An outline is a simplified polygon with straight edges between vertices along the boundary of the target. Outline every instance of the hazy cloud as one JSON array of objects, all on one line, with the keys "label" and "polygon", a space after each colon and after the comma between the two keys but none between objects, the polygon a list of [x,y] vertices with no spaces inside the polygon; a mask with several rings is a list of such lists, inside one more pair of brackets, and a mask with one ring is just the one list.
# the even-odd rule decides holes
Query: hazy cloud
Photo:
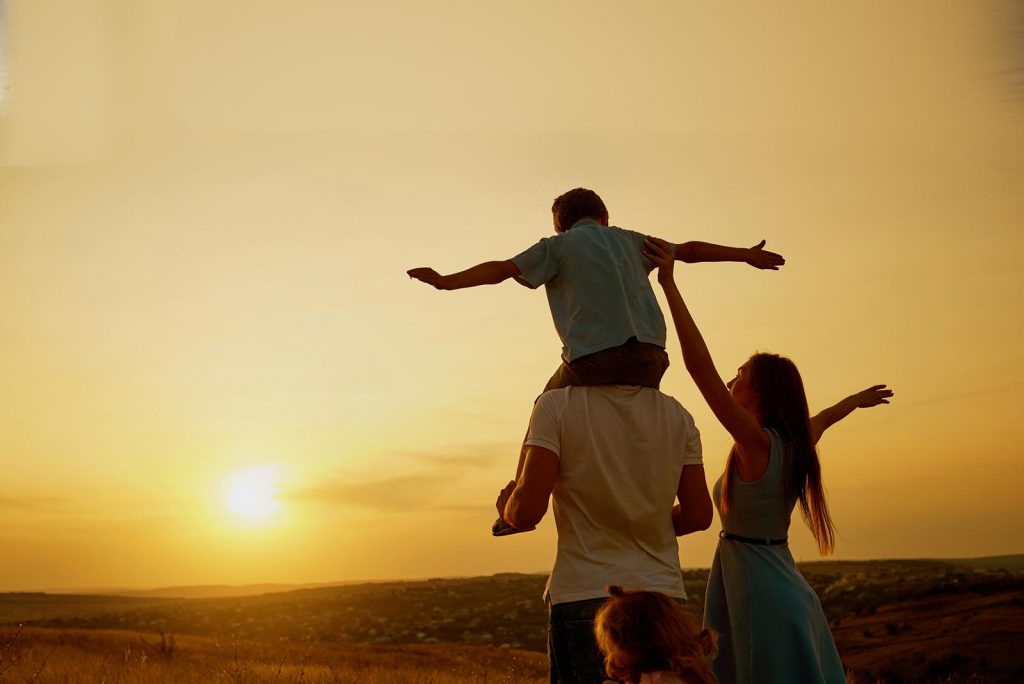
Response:
[{"label": "hazy cloud", "polygon": [[0,510],[13,511],[19,511],[37,513],[48,513],[57,511],[60,507],[62,500],[52,497],[24,496],[13,496],[0,494]]},{"label": "hazy cloud", "polygon": [[355,478],[330,478],[321,484],[282,495],[284,499],[299,502],[352,505],[383,511],[416,510],[432,510],[451,509],[450,505],[440,503],[448,493],[452,492],[457,483],[453,479],[434,474],[428,475],[421,474],[368,480]]},{"label": "hazy cloud", "polygon": [[1005,1],[992,6],[994,24],[999,32],[996,42],[996,50],[1003,62],[1000,75],[1005,79],[1005,86],[1010,98],[1020,103],[1024,102],[1024,3]]},{"label": "hazy cloud", "polygon": [[[502,417],[494,413],[480,412],[449,406],[442,409],[441,412],[446,418],[456,424],[468,423],[485,424],[499,424],[504,425],[510,422],[510,418]],[[531,405],[527,403],[524,408],[524,412],[521,418],[523,422],[525,431],[525,421],[529,418]]]},{"label": "hazy cloud", "polygon": [[482,442],[480,443],[465,443],[445,446],[427,451],[398,451],[390,452],[384,456],[401,458],[433,467],[461,469],[467,468],[482,468],[505,462],[513,463],[518,457],[519,444],[503,442]]},{"label": "hazy cloud", "polygon": [[[464,496],[463,480],[468,474],[496,466],[503,466],[510,476],[514,469],[518,455],[518,445],[501,442],[478,442],[447,445],[437,449],[418,451],[390,451],[379,455],[380,462],[390,467],[401,461],[401,467],[395,466],[393,470],[409,471],[409,464],[416,467],[417,473],[390,477],[368,476],[364,473],[336,474],[313,486],[295,490],[282,494],[282,499],[297,502],[356,506],[383,511],[416,510],[444,511],[448,512],[479,511],[479,505],[469,506],[460,503]],[[504,481],[499,478],[494,484],[495,495]]]},{"label": "hazy cloud", "polygon": [[1024,389],[1024,383],[1020,381],[967,389],[963,391],[940,394],[913,399],[903,402],[904,407],[913,408],[924,406],[968,399],[974,399],[990,397],[1006,394]]}]

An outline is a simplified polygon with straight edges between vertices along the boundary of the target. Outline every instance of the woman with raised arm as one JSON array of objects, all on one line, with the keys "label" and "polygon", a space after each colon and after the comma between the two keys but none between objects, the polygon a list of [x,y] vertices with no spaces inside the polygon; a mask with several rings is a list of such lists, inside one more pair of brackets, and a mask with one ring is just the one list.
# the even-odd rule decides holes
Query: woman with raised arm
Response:
[{"label": "woman with raised arm", "polygon": [[797,502],[822,554],[833,551],[834,532],[825,497],[816,445],[824,430],[856,409],[886,403],[892,392],[880,384],[850,396],[811,419],[800,374],[790,359],[773,354],[757,353],[741,365],[732,381],[724,383],[675,283],[672,257],[665,242],[648,238],[644,253],[659,266],[658,279],[664,289],[681,345],[685,366],[714,414],[734,439],[724,473],[715,484],[713,496],[723,527],[708,580],[704,623],[719,633],[719,653],[713,669],[722,684],[741,683],[845,682],[845,673],[818,598],[797,568],[788,547],[789,520]]}]

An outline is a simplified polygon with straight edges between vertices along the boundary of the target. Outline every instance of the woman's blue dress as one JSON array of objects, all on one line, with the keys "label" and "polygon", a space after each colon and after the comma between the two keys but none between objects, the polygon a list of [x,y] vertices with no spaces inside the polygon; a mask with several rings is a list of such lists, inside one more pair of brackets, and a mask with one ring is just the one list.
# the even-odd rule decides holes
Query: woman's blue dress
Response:
[{"label": "woman's blue dress", "polygon": [[[719,654],[714,663],[714,670],[721,683],[802,684],[846,682],[845,673],[818,597],[797,568],[787,545],[758,545],[723,538],[719,541],[708,580],[705,609],[705,624],[719,633]],[[756,482],[743,482],[734,472],[732,484],[732,501],[727,514],[721,511],[722,477],[714,485],[714,499],[724,531],[747,538],[778,539],[787,537],[791,515],[797,500],[795,496],[785,497],[783,472],[784,446],[777,432],[767,429],[771,442],[769,465],[764,476]]]}]

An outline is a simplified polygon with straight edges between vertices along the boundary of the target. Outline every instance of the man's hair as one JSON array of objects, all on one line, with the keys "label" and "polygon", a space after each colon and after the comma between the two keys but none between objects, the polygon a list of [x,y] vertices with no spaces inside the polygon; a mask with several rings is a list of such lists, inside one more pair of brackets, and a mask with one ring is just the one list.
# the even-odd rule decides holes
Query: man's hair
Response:
[{"label": "man's hair", "polygon": [[608,675],[632,684],[638,682],[643,672],[668,671],[681,676],[688,682],[710,684],[716,681],[709,664],[717,652],[717,641],[715,633],[708,629],[701,630],[699,619],[667,595],[658,592],[625,590],[620,586],[609,586],[610,597],[597,612],[595,619],[595,637],[600,650],[605,657],[605,665]]},{"label": "man's hair", "polygon": [[594,191],[583,188],[576,188],[557,197],[553,202],[552,209],[555,230],[558,234],[567,231],[577,222],[585,218],[592,218],[596,220],[607,220],[608,216],[607,208],[601,198]]}]

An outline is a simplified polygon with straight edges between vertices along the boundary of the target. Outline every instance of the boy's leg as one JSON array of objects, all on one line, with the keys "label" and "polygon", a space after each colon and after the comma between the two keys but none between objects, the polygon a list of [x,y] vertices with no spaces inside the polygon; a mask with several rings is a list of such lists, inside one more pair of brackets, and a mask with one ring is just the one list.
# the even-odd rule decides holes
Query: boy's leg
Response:
[{"label": "boy's leg", "polygon": [[641,342],[634,337],[622,345],[597,352],[577,359],[568,364],[567,372],[574,380],[569,384],[577,386],[611,385],[615,384],[636,385],[658,389],[662,378],[669,365],[669,359],[665,350],[657,345]]},{"label": "boy's leg", "polygon": [[[503,511],[498,511],[498,517],[492,524],[492,536],[505,536],[531,530],[522,530],[515,528],[505,521],[503,517]],[[518,482],[525,464],[526,452],[526,448],[525,441],[529,433],[529,427],[523,439],[521,447],[515,475],[515,482]]]},{"label": "boy's leg", "polygon": [[[662,378],[669,365],[668,356],[664,349],[653,344],[638,342],[634,336],[622,345],[594,353],[568,363],[562,362],[544,387],[543,392],[570,386],[589,386],[619,384],[636,385],[658,389]],[[503,520],[499,511],[499,517],[492,525],[492,536],[505,536],[527,530],[517,530]],[[529,427],[521,445],[514,481],[518,482],[525,464],[526,452],[525,442],[529,432]]]},{"label": "boy's leg", "polygon": [[[625,344],[596,352],[570,362],[562,361],[541,393],[564,387],[584,387],[596,385],[637,385],[657,389],[662,383],[662,378],[669,367],[669,355],[662,347],[638,341],[632,336]],[[515,469],[515,481],[518,482],[526,459],[526,436],[530,433],[527,425],[519,451],[519,461]]]},{"label": "boy's leg", "polygon": [[[591,354],[569,363],[562,361],[541,392],[572,386],[588,386],[618,384],[636,385],[658,389],[662,378],[669,365],[667,352],[657,345],[639,342],[634,336],[623,345]],[[515,478],[517,482],[525,464],[526,447],[525,442],[528,435],[528,428],[521,447]]]},{"label": "boy's leg", "polygon": [[[542,393],[550,390],[579,384],[567,364],[562,362],[546,384]],[[492,525],[492,536],[505,536],[527,530],[517,530],[503,520],[499,511],[499,517]],[[526,442],[529,432],[529,425],[522,441],[514,480],[518,482],[525,464],[526,452]]]},{"label": "boy's leg", "polygon": [[[571,386],[578,386],[582,384],[567,364],[563,361],[553,374],[542,391],[542,393],[555,389]],[[519,459],[516,471],[515,480],[518,481],[525,463],[526,451],[526,446],[525,442],[529,433],[529,425],[522,441]],[[538,396],[534,403],[539,399],[539,394]]]}]

